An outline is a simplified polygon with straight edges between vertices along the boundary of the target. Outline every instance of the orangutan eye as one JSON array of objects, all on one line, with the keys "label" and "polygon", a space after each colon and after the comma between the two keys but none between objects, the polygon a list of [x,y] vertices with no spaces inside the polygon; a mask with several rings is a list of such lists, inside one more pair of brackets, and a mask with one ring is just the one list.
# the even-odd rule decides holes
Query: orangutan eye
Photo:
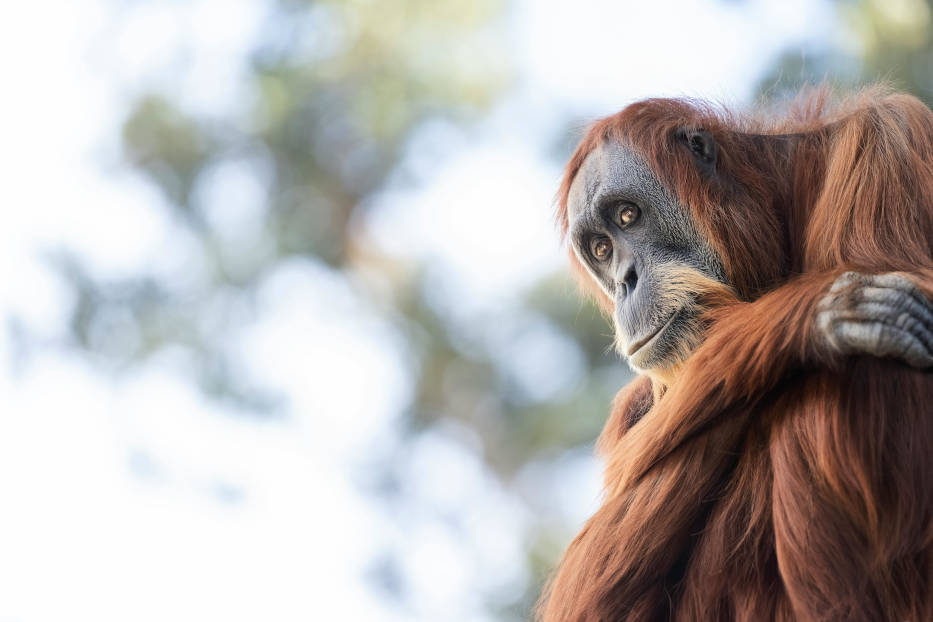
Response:
[{"label": "orangutan eye", "polygon": [[612,251],[612,244],[608,238],[600,236],[592,238],[589,243],[591,256],[598,262],[605,262],[611,257]]},{"label": "orangutan eye", "polygon": [[617,219],[618,217],[618,223],[620,227],[624,228],[636,221],[640,214],[638,207],[636,205],[629,203],[624,203],[619,209]]}]

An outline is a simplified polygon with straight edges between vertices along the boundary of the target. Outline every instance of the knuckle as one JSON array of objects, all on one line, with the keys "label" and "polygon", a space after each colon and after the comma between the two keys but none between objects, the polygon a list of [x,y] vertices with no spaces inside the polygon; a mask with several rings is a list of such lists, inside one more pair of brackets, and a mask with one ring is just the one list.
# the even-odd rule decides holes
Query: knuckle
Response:
[{"label": "knuckle", "polygon": [[838,313],[832,310],[826,310],[818,313],[816,317],[816,322],[817,328],[824,332],[832,330],[833,325],[838,317]]},{"label": "knuckle", "polygon": [[877,275],[876,278],[879,287],[892,288],[909,293],[915,291],[915,286],[912,280],[902,273],[895,272]]}]

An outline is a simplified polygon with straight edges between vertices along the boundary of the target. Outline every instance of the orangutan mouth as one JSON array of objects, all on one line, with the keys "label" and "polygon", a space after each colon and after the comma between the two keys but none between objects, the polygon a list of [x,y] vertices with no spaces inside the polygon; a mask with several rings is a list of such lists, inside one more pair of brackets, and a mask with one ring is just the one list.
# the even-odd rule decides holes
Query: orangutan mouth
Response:
[{"label": "orangutan mouth", "polygon": [[670,326],[679,313],[679,310],[673,313],[667,320],[667,321],[654,331],[633,344],[626,355],[630,358],[637,352],[652,341]]}]

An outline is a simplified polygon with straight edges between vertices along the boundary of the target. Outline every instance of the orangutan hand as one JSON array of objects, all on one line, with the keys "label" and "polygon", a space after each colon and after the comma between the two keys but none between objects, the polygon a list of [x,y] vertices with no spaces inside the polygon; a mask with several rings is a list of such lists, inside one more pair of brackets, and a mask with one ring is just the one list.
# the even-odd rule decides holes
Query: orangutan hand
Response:
[{"label": "orangutan hand", "polygon": [[835,281],[826,295],[819,303],[816,321],[818,330],[832,348],[844,354],[896,358],[916,368],[927,368],[933,366],[933,306],[908,278],[899,273],[869,274],[846,272]]}]

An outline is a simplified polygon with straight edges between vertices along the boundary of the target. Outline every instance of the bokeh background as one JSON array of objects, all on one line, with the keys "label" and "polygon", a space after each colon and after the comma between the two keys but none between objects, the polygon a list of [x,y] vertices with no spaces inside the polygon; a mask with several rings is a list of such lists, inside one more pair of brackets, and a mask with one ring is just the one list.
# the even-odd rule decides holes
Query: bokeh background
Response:
[{"label": "bokeh background", "polygon": [[561,1],[543,0],[36,0],[7,5],[0,28],[0,156],[3,197],[0,258],[0,620],[385,620],[506,621],[526,619],[545,575],[599,499],[599,469],[591,450],[611,397],[631,376],[610,350],[610,327],[572,285],[552,222],[553,198],[564,162],[587,122],[646,95],[702,95],[740,108],[824,80],[845,87],[879,79],[933,100],[933,5],[925,0]]}]

